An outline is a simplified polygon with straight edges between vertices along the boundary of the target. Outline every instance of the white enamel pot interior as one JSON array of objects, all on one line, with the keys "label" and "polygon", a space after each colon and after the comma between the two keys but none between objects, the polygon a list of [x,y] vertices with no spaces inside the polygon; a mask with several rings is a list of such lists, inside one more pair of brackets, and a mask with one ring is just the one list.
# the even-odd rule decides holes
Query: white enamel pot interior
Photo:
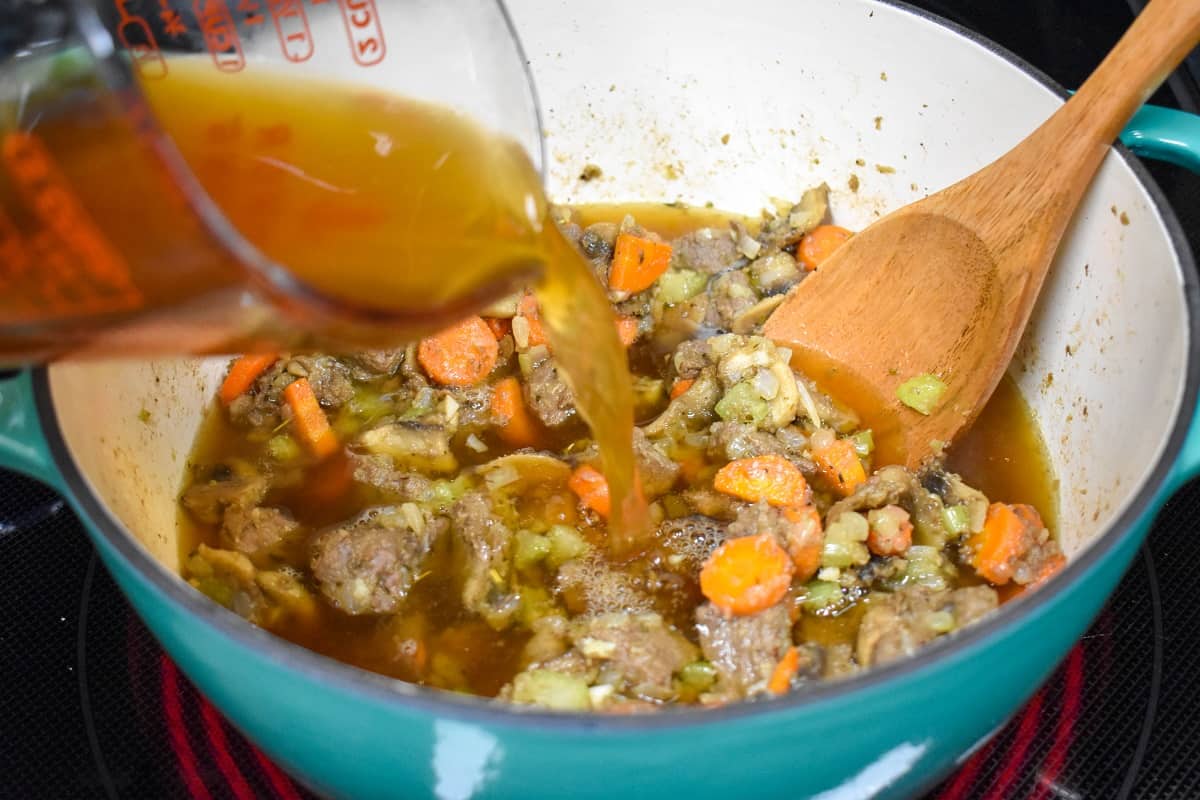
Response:
[{"label": "white enamel pot interior", "polygon": [[[860,0],[647,3],[630,0],[516,0],[508,5],[530,60],[544,116],[548,191],[556,202],[679,201],[756,214],[774,196],[794,199],[811,184],[829,183],[834,221],[857,230],[883,213],[969,174],[1012,146],[1061,104],[1059,93],[994,50],[907,9]],[[1180,255],[1150,193],[1126,159],[1114,152],[1105,162],[1065,241],[1012,370],[1044,434],[1059,483],[1061,537],[1074,559],[1097,537],[1123,535],[1111,525],[1138,498],[1175,430],[1188,382],[1189,325]],[[158,562],[153,581],[177,581],[176,503],[191,443],[227,361],[217,360],[53,366],[48,372],[52,415],[89,491]],[[588,163],[601,167],[603,177],[583,183],[578,176]]]}]

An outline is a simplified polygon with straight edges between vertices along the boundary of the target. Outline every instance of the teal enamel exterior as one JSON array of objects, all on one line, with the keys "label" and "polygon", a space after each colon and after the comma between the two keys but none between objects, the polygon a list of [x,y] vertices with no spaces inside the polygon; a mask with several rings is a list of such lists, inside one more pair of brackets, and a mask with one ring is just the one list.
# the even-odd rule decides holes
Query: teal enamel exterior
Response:
[{"label": "teal enamel exterior", "polygon": [[[53,414],[44,374],[24,372],[0,384],[0,465],[31,475],[63,492],[85,523],[103,561],[143,620],[185,673],[240,729],[309,786],[328,796],[359,798],[687,797],[691,800],[738,797],[900,798],[926,788],[1005,721],[1032,694],[1089,625],[1129,565],[1159,507],[1182,482],[1200,472],[1200,432],[1195,417],[1168,475],[1156,470],[1155,492],[1111,539],[1111,544],[1072,563],[1064,575],[1035,595],[1009,604],[993,618],[934,645],[910,661],[768,703],[745,704],[715,711],[683,711],[616,719],[504,710],[483,701],[419,689],[330,662],[250,626],[189,589],[141,550],[90,494],[50,424]],[[1169,116],[1149,115],[1139,150],[1195,167],[1200,129],[1173,129]]]},{"label": "teal enamel exterior", "polygon": [[1200,172],[1200,117],[1183,111],[1155,106],[1145,106],[1133,118],[1120,137],[1123,144],[1139,156],[1165,161],[1195,172]]}]

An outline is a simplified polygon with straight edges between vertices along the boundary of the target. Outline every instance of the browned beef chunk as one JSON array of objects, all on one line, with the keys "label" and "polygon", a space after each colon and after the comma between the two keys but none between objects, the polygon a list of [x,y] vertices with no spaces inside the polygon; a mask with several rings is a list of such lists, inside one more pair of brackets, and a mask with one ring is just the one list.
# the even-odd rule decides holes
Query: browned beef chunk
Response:
[{"label": "browned beef chunk", "polygon": [[218,465],[210,470],[208,481],[196,481],[182,494],[181,501],[184,507],[200,521],[209,524],[217,524],[221,522],[225,509],[232,507],[249,508],[261,502],[269,486],[266,478],[249,467]]},{"label": "browned beef chunk", "polygon": [[391,457],[383,454],[350,454],[353,467],[353,477],[356,482],[367,484],[394,495],[400,501],[420,501],[427,498],[432,484],[429,478],[414,472],[407,472],[396,468]]},{"label": "browned beef chunk", "polygon": [[667,456],[662,450],[646,437],[641,429],[634,428],[634,452],[643,491],[650,498],[656,497],[671,490],[680,472],[680,466]]},{"label": "browned beef chunk", "polygon": [[941,541],[946,535],[942,503],[940,498],[923,487],[918,479],[909,470],[899,466],[888,466],[879,470],[849,496],[833,505],[828,511],[827,519],[834,520],[844,511],[859,511],[878,508],[893,504],[899,505],[910,513],[917,532],[929,540]]},{"label": "browned beef chunk", "polygon": [[233,549],[255,559],[267,555],[298,531],[300,526],[286,510],[269,507],[250,507],[230,506],[225,512],[221,529],[222,542]]},{"label": "browned beef chunk", "polygon": [[690,508],[699,514],[720,519],[729,519],[733,517],[735,500],[729,495],[715,490],[707,486],[695,486],[682,491],[683,498]]},{"label": "browned beef chunk", "polygon": [[350,367],[329,355],[314,356],[297,356],[280,359],[257,379],[248,391],[237,398],[229,406],[230,419],[236,424],[253,427],[274,427],[291,412],[284,410],[283,390],[292,382],[303,377],[308,379],[320,404],[327,409],[336,409],[349,400],[354,393]]},{"label": "browned beef chunk", "polygon": [[552,359],[546,358],[534,366],[525,384],[525,397],[529,406],[543,423],[550,427],[559,426],[575,418],[576,414],[573,393],[568,385],[562,380]]},{"label": "browned beef chunk", "polygon": [[787,455],[788,451],[784,444],[771,433],[759,430],[754,426],[738,422],[717,422],[710,427],[709,454],[715,458],[728,461],[765,455]]},{"label": "browned beef chunk", "polygon": [[760,691],[771,676],[778,663],[792,643],[790,634],[791,624],[785,606],[781,603],[753,615],[726,617],[723,612],[711,603],[705,603],[696,610],[696,624],[704,657],[718,670],[717,691],[739,697]]},{"label": "browned beef chunk", "polygon": [[373,350],[356,353],[349,360],[352,365],[353,377],[360,380],[368,380],[378,377],[391,375],[396,372],[404,358],[404,348],[382,350]]},{"label": "browned beef chunk", "polygon": [[492,425],[491,408],[492,386],[487,384],[477,386],[451,389],[450,394],[458,404],[457,413],[457,427],[470,431],[477,431]]},{"label": "browned beef chunk", "polygon": [[464,549],[466,560],[461,600],[466,608],[479,614],[490,624],[497,629],[507,626],[520,604],[519,597],[509,586],[512,533],[493,512],[487,495],[479,492],[471,492],[462,497],[450,510],[451,524],[456,540]]},{"label": "browned beef chunk", "polygon": [[724,273],[713,280],[710,289],[710,300],[708,310],[707,325],[723,330],[731,330],[735,321],[744,312],[756,304],[759,299],[752,287],[744,270],[734,270]]},{"label": "browned beef chunk", "polygon": [[[728,536],[732,538],[762,534],[770,534],[780,545],[791,553],[819,552],[823,539],[819,517],[792,513],[763,502],[754,504],[740,504],[736,511],[735,519],[728,527]],[[804,564],[804,573],[800,572],[801,567],[797,564],[796,580],[807,581],[819,566],[814,562]]]},{"label": "browned beef chunk", "polygon": [[336,409],[351,399],[354,393],[354,388],[350,378],[350,370],[348,366],[331,356],[319,355],[317,356],[295,356],[288,361],[285,369],[295,380],[302,377],[307,378],[320,405],[327,409]]},{"label": "browned beef chunk", "polygon": [[322,592],[333,605],[349,614],[395,613],[420,572],[421,564],[432,543],[445,528],[445,522],[419,510],[414,504],[402,507],[381,507],[368,510],[352,521],[322,533],[313,544],[312,572],[319,582]]},{"label": "browned beef chunk", "polygon": [[722,271],[738,260],[740,256],[730,230],[718,228],[704,228],[679,236],[672,243],[672,258],[674,266],[712,274]]},{"label": "browned beef chunk", "polygon": [[933,591],[920,586],[909,586],[894,593],[873,595],[861,622],[856,638],[855,657],[860,666],[867,667],[890,662],[912,654],[919,648],[944,633],[969,625],[997,607],[999,597],[990,586],[977,586],[951,590]]},{"label": "browned beef chunk", "polygon": [[677,373],[680,379],[695,379],[704,368],[710,366],[713,362],[711,351],[706,340],[690,340],[680,344],[672,358]]},{"label": "browned beef chunk", "polygon": [[577,650],[589,659],[602,664],[595,683],[612,685],[618,693],[662,700],[669,699],[674,693],[673,676],[682,667],[697,658],[697,649],[678,632],[669,627],[658,614],[617,612],[575,620],[571,627],[571,640]]}]

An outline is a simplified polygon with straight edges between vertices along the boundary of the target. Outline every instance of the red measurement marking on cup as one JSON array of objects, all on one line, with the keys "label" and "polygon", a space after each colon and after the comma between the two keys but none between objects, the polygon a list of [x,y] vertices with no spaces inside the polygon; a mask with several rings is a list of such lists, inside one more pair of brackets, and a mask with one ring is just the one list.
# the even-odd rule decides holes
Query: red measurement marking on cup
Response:
[{"label": "red measurement marking on cup", "polygon": [[169,0],[159,0],[160,11],[158,15],[163,25],[163,29],[165,33],[173,38],[178,38],[187,34],[187,26],[183,20],[179,12],[171,7]]},{"label": "red measurement marking on cup", "polygon": [[37,254],[39,292],[46,303],[59,310],[76,312],[82,309],[92,312],[126,310],[140,306],[142,299],[141,291],[133,284],[130,267],[112,245],[80,201],[50,153],[38,137],[26,132],[12,132],[5,135],[0,146],[0,156],[17,192],[42,228],[29,237]]},{"label": "red measurement marking on cup", "polygon": [[238,0],[236,10],[240,13],[244,14],[242,21],[246,26],[256,26],[265,23],[265,16],[260,12],[261,6],[259,0]]},{"label": "red measurement marking on cup", "polygon": [[283,54],[291,62],[302,62],[308,60],[313,54],[313,42],[308,20],[302,0],[267,0],[270,11]]},{"label": "red measurement marking on cup", "polygon": [[226,72],[240,72],[245,66],[245,56],[233,17],[225,0],[193,0],[193,11],[205,40],[205,44],[217,69]]},{"label": "red measurement marking on cup", "polygon": [[167,65],[155,39],[153,31],[145,19],[128,11],[127,6],[128,0],[114,0],[114,4],[119,16],[119,24],[117,30],[117,36],[122,46],[129,54],[134,67],[140,77],[146,79],[159,79],[167,75]]},{"label": "red measurement marking on cup", "polygon": [[382,61],[386,53],[386,47],[378,14],[374,0],[338,0],[339,6],[348,35],[353,58],[361,66],[372,66]]}]

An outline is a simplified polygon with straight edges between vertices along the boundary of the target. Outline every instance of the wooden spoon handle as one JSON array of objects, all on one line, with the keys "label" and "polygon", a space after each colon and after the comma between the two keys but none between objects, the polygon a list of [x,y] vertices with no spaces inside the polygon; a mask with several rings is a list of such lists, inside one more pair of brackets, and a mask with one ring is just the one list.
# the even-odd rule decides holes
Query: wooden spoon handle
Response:
[{"label": "wooden spoon handle", "polygon": [[1049,136],[1058,146],[1076,154],[1085,164],[1062,164],[1064,169],[1079,169],[1083,174],[1084,188],[1112,142],[1140,107],[1200,40],[1200,0],[1151,0],[1113,49],[1072,98],[1045,124],[1035,137]]}]

